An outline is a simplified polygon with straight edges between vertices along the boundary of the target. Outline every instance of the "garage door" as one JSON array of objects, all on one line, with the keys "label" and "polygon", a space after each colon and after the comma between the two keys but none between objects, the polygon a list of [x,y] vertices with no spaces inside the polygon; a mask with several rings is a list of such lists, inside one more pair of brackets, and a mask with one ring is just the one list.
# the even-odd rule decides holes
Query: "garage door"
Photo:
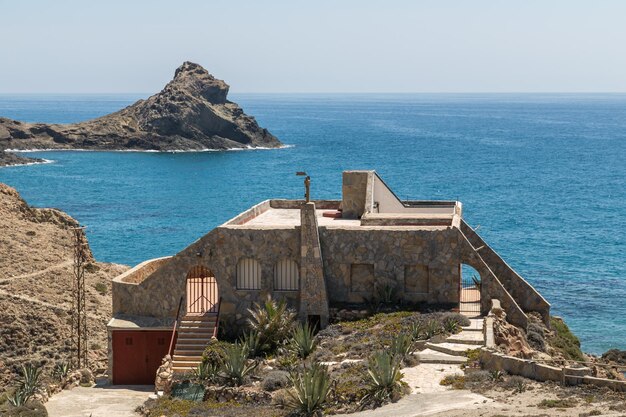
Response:
[{"label": "garage door", "polygon": [[113,384],[138,385],[150,385],[154,384],[156,372],[161,363],[162,358],[167,354],[170,342],[171,335],[171,331],[113,331],[112,335],[113,341]]}]

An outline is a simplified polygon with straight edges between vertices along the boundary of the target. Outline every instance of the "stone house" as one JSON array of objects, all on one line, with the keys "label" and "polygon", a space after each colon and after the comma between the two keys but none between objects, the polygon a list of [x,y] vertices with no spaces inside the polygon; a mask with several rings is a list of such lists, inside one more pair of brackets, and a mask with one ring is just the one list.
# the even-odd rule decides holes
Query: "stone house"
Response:
[{"label": "stone house", "polygon": [[[401,201],[374,171],[347,171],[343,173],[342,201],[320,200],[308,202],[300,200],[265,200],[219,226],[174,256],[146,261],[113,280],[113,317],[109,323],[109,373],[113,383],[145,383],[151,381],[162,357],[173,350],[175,370],[186,370],[198,363],[203,349],[210,338],[217,334],[217,326],[243,326],[252,303],[262,301],[268,296],[283,298],[299,313],[299,317],[325,327],[334,310],[348,306],[357,306],[384,294],[392,294],[395,302],[407,304],[433,304],[479,315],[488,312],[492,298],[499,298],[510,322],[526,328],[528,312],[536,311],[548,322],[550,305],[532,286],[515,272],[462,218],[462,203],[454,201]],[[463,264],[474,268],[479,276],[472,279],[462,279]],[[174,333],[173,326],[179,310],[182,320]]]}]

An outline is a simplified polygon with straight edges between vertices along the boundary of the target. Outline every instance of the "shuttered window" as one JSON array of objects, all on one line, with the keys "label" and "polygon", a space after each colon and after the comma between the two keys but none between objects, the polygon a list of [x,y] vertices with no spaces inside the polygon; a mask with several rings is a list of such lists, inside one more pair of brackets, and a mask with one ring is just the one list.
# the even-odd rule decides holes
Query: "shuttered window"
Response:
[{"label": "shuttered window", "polygon": [[243,258],[238,261],[236,273],[237,289],[256,290],[261,289],[261,265],[256,259],[248,258]]},{"label": "shuttered window", "polygon": [[290,291],[299,290],[299,268],[297,263],[290,259],[282,259],[275,264],[274,271],[274,290],[279,291]]}]

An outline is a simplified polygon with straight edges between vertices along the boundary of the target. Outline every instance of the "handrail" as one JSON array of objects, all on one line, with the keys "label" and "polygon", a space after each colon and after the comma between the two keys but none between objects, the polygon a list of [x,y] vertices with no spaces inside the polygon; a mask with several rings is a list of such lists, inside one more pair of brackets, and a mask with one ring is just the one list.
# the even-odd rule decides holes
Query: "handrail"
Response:
[{"label": "handrail", "polygon": [[216,321],[214,329],[213,336],[215,338],[217,338],[218,331],[219,327],[220,313],[221,304],[222,300],[222,297],[220,296],[217,307],[217,312]]},{"label": "handrail", "polygon": [[172,353],[172,349],[176,332],[176,330],[178,323],[180,312],[183,300],[183,297],[181,297],[179,303],[177,311],[176,319],[175,320],[173,329],[170,343],[168,351],[168,355],[170,355],[170,357]]}]

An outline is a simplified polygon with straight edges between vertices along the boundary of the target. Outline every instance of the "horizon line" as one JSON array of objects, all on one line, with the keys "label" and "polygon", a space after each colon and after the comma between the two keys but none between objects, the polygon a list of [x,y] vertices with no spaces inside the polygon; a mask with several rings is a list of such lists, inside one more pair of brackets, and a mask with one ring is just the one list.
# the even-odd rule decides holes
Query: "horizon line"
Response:
[{"label": "horizon line", "polygon": [[[456,94],[460,95],[467,94],[499,94],[503,95],[508,94],[560,94],[564,95],[571,94],[626,94],[626,91],[411,91],[407,92],[391,91],[382,91],[378,92],[372,91],[330,91],[314,92],[310,91],[276,92],[251,91],[245,92],[234,92],[230,91],[229,94],[239,95],[246,94],[286,95],[340,95],[373,95],[377,94],[398,95],[421,94]],[[147,92],[0,92],[0,96],[15,95],[144,95],[151,96],[159,93],[161,91],[149,93]]]}]

